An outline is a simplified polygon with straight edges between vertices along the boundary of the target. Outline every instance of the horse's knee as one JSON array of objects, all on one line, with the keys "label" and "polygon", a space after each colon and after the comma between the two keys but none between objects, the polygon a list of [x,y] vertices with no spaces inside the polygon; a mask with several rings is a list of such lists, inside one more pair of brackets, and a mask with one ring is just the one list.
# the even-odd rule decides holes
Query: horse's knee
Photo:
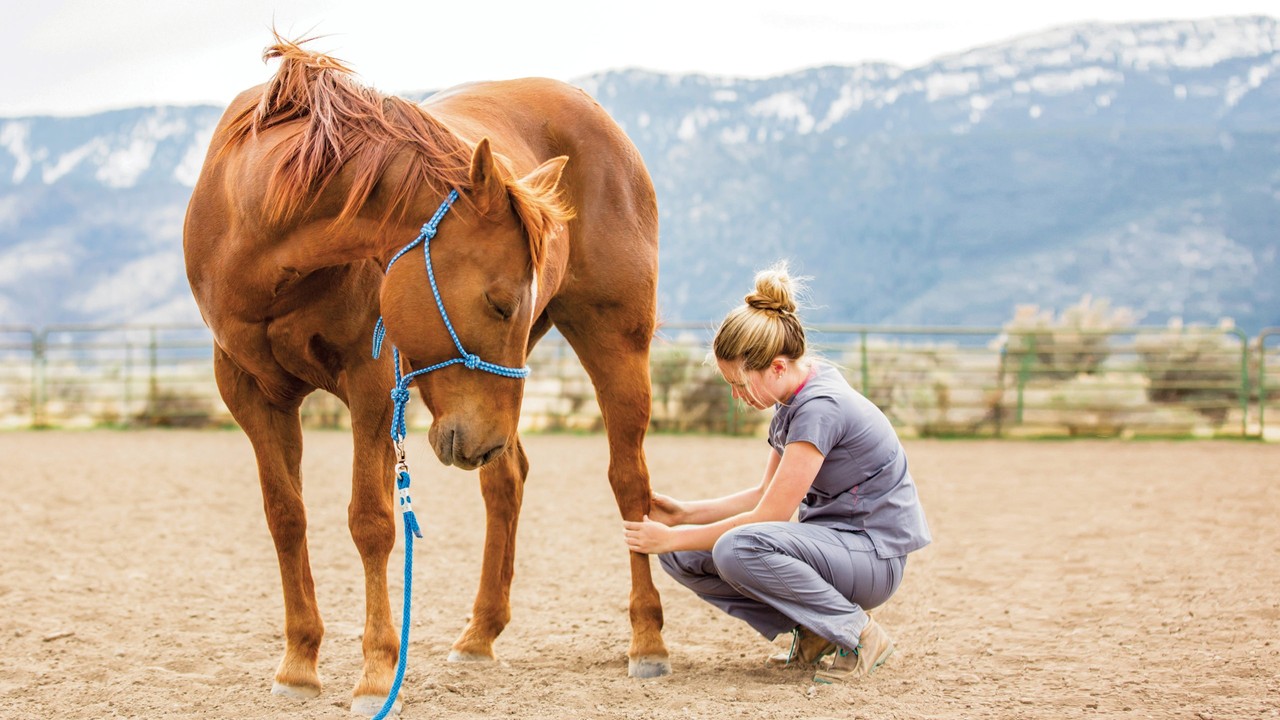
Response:
[{"label": "horse's knee", "polygon": [[379,512],[365,512],[353,507],[349,514],[349,528],[354,543],[362,553],[373,553],[388,556],[394,547],[396,536],[395,524],[391,514]]},{"label": "horse's knee", "polygon": [[295,549],[305,542],[307,524],[305,513],[290,504],[282,503],[274,503],[268,500],[264,504],[264,510],[269,531],[278,550],[287,551]]},{"label": "horse's knee", "polygon": [[526,452],[521,441],[517,438],[515,444],[517,467],[519,473],[519,477],[522,482],[527,477],[530,465]]}]

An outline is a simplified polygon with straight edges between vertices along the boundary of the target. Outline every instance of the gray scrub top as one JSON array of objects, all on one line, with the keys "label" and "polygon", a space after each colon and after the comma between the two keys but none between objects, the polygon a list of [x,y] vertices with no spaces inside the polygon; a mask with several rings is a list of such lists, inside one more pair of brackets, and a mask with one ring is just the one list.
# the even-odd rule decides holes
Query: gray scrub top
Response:
[{"label": "gray scrub top", "polygon": [[787,405],[777,404],[768,435],[769,444],[781,455],[789,443],[801,441],[812,443],[825,458],[799,510],[799,522],[864,533],[871,539],[879,558],[901,557],[930,543],[931,537],[912,477],[908,470],[906,454],[888,418],[872,403],[851,387],[833,366],[815,362],[815,371]]}]

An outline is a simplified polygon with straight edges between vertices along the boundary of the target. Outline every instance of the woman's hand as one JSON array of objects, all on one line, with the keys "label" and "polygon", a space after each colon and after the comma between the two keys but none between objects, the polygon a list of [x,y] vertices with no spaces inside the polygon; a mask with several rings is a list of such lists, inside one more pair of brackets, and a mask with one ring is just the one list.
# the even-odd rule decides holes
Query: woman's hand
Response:
[{"label": "woman's hand", "polygon": [[687,511],[681,502],[673,498],[654,492],[651,496],[651,503],[648,517],[655,522],[668,526],[684,524]]},{"label": "woman's hand", "polygon": [[646,514],[641,522],[624,521],[624,539],[629,549],[633,552],[649,554],[660,554],[674,550],[675,531],[665,525],[650,519]]}]

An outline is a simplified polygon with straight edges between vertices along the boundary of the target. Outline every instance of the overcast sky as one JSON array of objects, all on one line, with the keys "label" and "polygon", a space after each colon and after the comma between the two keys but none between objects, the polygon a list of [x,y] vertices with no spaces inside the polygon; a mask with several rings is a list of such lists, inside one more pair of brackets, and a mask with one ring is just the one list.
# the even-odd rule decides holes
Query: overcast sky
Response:
[{"label": "overcast sky", "polygon": [[1280,13],[1278,0],[1038,1],[870,0],[633,0],[457,1],[409,0],[0,0],[0,117],[36,114],[71,115],[144,104],[226,104],[238,91],[263,81],[274,70],[259,59],[273,24],[288,37],[313,32],[328,36],[313,46],[350,62],[367,83],[387,92],[438,89],[464,81],[540,75],[567,80],[601,70],[634,67],[663,71],[761,77],[824,64],[853,64],[874,59],[913,68],[935,57],[1066,24],[1091,21],[1118,21]]}]

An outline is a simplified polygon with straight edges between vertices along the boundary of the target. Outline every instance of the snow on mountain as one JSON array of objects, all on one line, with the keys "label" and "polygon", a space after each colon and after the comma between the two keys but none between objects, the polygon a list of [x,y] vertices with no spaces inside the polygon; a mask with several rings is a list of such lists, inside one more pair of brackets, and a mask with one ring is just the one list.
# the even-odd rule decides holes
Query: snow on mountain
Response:
[{"label": "snow on mountain", "polygon": [[206,107],[158,107],[126,110],[79,118],[34,117],[0,120],[0,176],[18,186],[36,182],[52,185],[64,180],[92,180],[108,188],[127,188],[137,186],[147,174],[158,171],[189,187],[193,185],[220,110]]},{"label": "snow on mountain", "polygon": [[[639,146],[658,188],[663,231],[660,296],[664,318],[706,320],[739,297],[754,268],[787,256],[815,278],[816,321],[1000,323],[1017,303],[1066,304],[1087,292],[1142,310],[1152,322],[1177,313],[1209,321],[1230,312],[1243,327],[1280,323],[1280,268],[1273,229],[1280,222],[1280,22],[1267,16],[1066,27],[949,55],[915,69],[878,64],[822,67],[764,80],[630,71],[605,72],[577,81],[609,110]],[[198,320],[181,263],[181,220],[221,107],[141,107],[75,118],[0,118],[0,323],[39,324],[68,321]]]}]

